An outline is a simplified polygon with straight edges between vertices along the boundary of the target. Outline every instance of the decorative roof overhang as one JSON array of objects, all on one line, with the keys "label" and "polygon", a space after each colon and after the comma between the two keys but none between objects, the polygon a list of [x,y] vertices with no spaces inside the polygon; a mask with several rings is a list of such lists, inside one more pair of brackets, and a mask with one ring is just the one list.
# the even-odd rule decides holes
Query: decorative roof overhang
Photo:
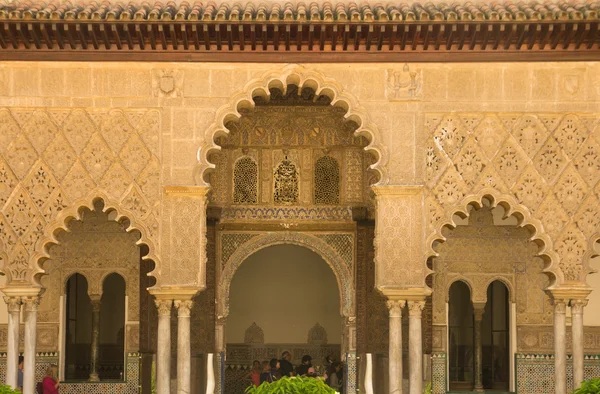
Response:
[{"label": "decorative roof overhang", "polygon": [[88,1],[84,3],[32,1],[0,3],[0,60],[167,61],[321,62],[454,61],[509,61],[600,60],[600,2],[573,3],[561,2],[532,2],[476,4],[469,2],[462,4],[420,4],[358,5],[352,2],[335,4],[330,3],[254,5],[176,2],[134,3]]}]

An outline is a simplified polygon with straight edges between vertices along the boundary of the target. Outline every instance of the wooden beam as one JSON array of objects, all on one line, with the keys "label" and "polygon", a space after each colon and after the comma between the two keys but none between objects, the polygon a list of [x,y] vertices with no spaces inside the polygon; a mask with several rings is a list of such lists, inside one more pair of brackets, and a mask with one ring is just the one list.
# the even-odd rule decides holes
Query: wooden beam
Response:
[{"label": "wooden beam", "polygon": [[19,36],[21,37],[21,41],[26,49],[30,49],[30,43],[28,38],[25,34],[25,29],[23,29],[21,24],[22,23],[18,22],[15,27]]},{"label": "wooden beam", "polygon": [[71,26],[70,25],[65,23],[63,26],[63,28],[67,36],[71,49],[76,49],[76,44],[75,39],[72,33],[70,28]]},{"label": "wooden beam", "polygon": [[43,24],[40,24],[40,30],[46,44],[46,47],[49,49],[53,49],[53,43],[49,33],[47,25],[45,23],[41,23]]},{"label": "wooden beam", "polygon": [[103,23],[99,25],[99,28],[101,33],[105,48],[106,49],[110,50],[111,46],[111,42],[105,27],[105,24]]},{"label": "wooden beam", "polygon": [[[145,50],[145,41],[142,30],[140,24],[135,24],[135,26],[136,36],[138,40],[138,45],[140,49],[141,50]],[[162,30],[162,25],[159,25],[159,31],[163,34],[161,34],[163,42],[163,49],[166,49],[166,43],[164,33]]]},{"label": "wooden beam", "polygon": [[37,32],[36,29],[32,23],[28,23],[28,29],[30,37],[32,37],[36,49],[41,49],[41,41]]},{"label": "wooden beam", "polygon": [[129,50],[133,50],[134,48],[133,38],[131,34],[131,29],[133,26],[128,24],[124,26],[124,30],[126,34],[127,43],[129,48]]},{"label": "wooden beam", "polygon": [[[99,49],[99,45],[98,40],[96,36],[95,30],[93,24],[88,24],[88,28],[89,36],[91,37],[92,43],[94,49],[97,50]],[[82,31],[84,30],[82,27]]]},{"label": "wooden beam", "polygon": [[122,43],[120,35],[116,24],[112,23],[111,26],[111,30],[113,34],[114,39],[118,50],[122,50]]},{"label": "wooden beam", "polygon": [[154,32],[154,26],[150,24],[149,23],[146,27],[146,30],[149,38],[150,44],[150,46],[152,50],[156,50],[156,44],[157,44],[156,40],[156,36]]}]

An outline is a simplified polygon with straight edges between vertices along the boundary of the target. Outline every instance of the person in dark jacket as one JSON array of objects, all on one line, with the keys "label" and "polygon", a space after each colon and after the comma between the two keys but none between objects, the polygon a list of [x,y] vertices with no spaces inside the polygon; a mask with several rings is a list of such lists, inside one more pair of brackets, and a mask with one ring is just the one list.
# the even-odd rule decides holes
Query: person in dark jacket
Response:
[{"label": "person in dark jacket", "polygon": [[288,351],[284,351],[282,354],[282,358],[280,361],[280,369],[279,369],[282,376],[287,377],[293,376],[294,367],[293,366],[291,362],[291,353]]},{"label": "person in dark jacket", "polygon": [[309,355],[304,355],[302,358],[302,364],[296,368],[296,375],[299,376],[307,376],[310,368],[312,367],[311,360],[312,362],[312,357]]}]

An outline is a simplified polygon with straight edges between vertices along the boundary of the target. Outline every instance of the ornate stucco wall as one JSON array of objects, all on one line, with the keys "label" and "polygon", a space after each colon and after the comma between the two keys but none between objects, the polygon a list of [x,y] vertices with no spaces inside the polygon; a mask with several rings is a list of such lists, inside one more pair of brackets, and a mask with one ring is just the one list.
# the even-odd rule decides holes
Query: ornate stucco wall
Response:
[{"label": "ornate stucco wall", "polygon": [[[524,217],[524,222],[532,225],[549,261],[548,271],[557,283],[582,283],[589,271],[590,243],[598,237],[600,218],[598,149],[600,142],[600,63],[372,64],[313,64],[304,66],[275,64],[51,63],[0,63],[0,256],[11,265],[4,268],[10,279],[36,280],[40,273],[38,264],[46,258],[44,246],[53,240],[52,232],[81,206],[91,206],[93,197],[103,197],[107,207],[130,219],[130,230],[138,228],[156,266],[157,286],[184,283],[202,287],[200,270],[167,253],[169,232],[164,217],[177,214],[165,203],[161,215],[160,200],[166,198],[161,186],[191,185],[203,182],[197,168],[214,142],[209,140],[223,129],[223,121],[234,119],[237,106],[247,106],[248,96],[266,87],[306,81],[334,99],[360,127],[359,132],[366,137],[383,185],[424,184],[422,192],[428,207],[421,237],[415,237],[415,242],[436,239],[454,211],[479,194],[491,194]],[[412,258],[410,271],[425,277],[424,259]],[[186,241],[202,243],[198,234],[185,234]],[[409,206],[416,222],[422,215],[415,204]],[[181,212],[198,214],[192,204]],[[426,251],[432,245],[418,245]]]}]

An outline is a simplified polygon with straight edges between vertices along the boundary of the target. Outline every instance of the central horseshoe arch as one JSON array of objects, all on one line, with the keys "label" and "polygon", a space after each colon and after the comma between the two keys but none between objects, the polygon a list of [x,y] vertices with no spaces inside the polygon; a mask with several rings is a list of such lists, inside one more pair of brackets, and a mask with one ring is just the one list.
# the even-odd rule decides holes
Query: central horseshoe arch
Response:
[{"label": "central horseshoe arch", "polygon": [[347,264],[337,252],[324,241],[310,234],[291,232],[284,232],[280,233],[268,233],[260,235],[239,246],[227,261],[225,267],[217,285],[217,319],[225,319],[229,313],[229,293],[232,279],[240,266],[251,255],[261,250],[271,246],[288,244],[304,247],[318,254],[331,268],[336,278],[340,297],[340,315],[346,318],[354,318],[356,304],[352,273]]}]

